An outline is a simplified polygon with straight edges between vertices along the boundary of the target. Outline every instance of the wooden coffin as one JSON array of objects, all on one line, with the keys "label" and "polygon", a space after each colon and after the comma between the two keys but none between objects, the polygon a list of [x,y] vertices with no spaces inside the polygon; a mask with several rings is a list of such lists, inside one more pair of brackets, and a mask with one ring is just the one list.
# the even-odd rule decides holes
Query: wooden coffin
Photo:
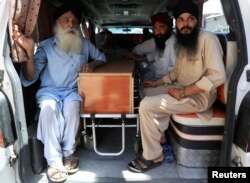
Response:
[{"label": "wooden coffin", "polygon": [[134,61],[128,60],[126,59],[126,55],[121,53],[106,53],[107,63],[103,66],[98,68],[92,73],[80,73],[78,81],[78,90],[80,94],[83,98],[83,104],[82,102],[81,112],[87,114],[122,114],[124,113],[129,114],[134,113],[134,81],[133,76],[135,64]]}]

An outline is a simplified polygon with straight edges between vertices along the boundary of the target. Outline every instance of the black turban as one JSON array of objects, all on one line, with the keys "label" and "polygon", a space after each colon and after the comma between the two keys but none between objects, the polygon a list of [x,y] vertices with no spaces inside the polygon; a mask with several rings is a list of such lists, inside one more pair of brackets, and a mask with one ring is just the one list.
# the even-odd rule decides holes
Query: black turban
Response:
[{"label": "black turban", "polygon": [[194,16],[198,20],[199,13],[199,9],[198,9],[197,5],[190,0],[181,0],[177,6],[173,10],[173,15],[176,20],[180,15],[180,14],[184,13],[188,13]]},{"label": "black turban", "polygon": [[80,22],[81,24],[81,10],[79,6],[80,5],[76,6],[78,5],[73,3],[67,2],[65,3],[64,3],[56,9],[54,16],[55,21],[56,20],[62,15],[68,11],[71,11],[77,19],[79,24]]}]

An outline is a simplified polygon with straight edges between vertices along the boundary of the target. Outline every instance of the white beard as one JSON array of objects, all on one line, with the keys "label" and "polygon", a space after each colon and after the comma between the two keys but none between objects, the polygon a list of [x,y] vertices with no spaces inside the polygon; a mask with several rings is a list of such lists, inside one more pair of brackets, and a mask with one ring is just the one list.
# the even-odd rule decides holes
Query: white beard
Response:
[{"label": "white beard", "polygon": [[58,22],[57,22],[55,26],[54,27],[54,33],[56,37],[58,40],[58,48],[67,53],[78,54],[80,54],[82,47],[82,36],[79,28],[75,29],[70,29],[70,28],[63,30]]}]

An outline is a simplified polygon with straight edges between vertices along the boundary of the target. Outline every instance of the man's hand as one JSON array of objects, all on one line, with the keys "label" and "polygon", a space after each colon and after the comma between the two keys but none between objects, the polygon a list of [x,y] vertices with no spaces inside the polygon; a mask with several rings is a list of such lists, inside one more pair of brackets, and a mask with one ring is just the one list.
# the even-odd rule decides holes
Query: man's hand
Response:
[{"label": "man's hand", "polygon": [[180,93],[180,89],[178,88],[172,88],[168,89],[168,94],[175,98],[175,99],[180,100],[182,99]]},{"label": "man's hand", "polygon": [[93,64],[89,63],[90,64],[86,64],[82,66],[81,72],[85,72],[83,73],[89,72],[93,72],[95,68],[95,66]]},{"label": "man's hand", "polygon": [[35,43],[33,39],[31,37],[27,37],[23,35],[23,34],[19,29],[18,25],[14,25],[13,28],[13,37],[12,35],[13,40],[17,43],[23,48],[24,48],[27,53],[29,58],[32,57],[33,57],[34,51],[34,47]]},{"label": "man's hand", "polygon": [[147,59],[146,56],[142,56],[136,55],[133,53],[129,53],[126,57],[129,59],[131,59],[135,61],[143,61]]},{"label": "man's hand", "polygon": [[98,60],[94,60],[96,61],[93,61],[87,64],[83,65],[80,72],[86,72],[84,73],[89,72],[93,72],[95,69],[96,68],[101,66],[105,64],[105,62]]},{"label": "man's hand", "polygon": [[86,64],[82,66],[81,72],[85,72],[83,73],[89,72],[93,72],[95,68],[92,64]]},{"label": "man's hand", "polygon": [[130,59],[135,60],[135,55],[132,53],[128,53],[130,54],[127,54],[126,58]]}]

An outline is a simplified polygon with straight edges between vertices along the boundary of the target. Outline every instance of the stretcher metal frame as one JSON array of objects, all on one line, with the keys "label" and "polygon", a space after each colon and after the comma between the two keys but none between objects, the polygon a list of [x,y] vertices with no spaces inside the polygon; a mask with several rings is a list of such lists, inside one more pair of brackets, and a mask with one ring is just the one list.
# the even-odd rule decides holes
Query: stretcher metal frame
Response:
[{"label": "stretcher metal frame", "polygon": [[[122,154],[124,152],[125,148],[125,128],[128,127],[136,127],[136,134],[135,138],[137,139],[141,138],[140,137],[139,123],[139,115],[137,114],[80,114],[80,116],[83,120],[83,129],[82,133],[86,133],[87,128],[90,127],[92,128],[93,144],[94,151],[99,155],[104,156],[118,156]],[[110,127],[121,127],[122,129],[122,146],[120,151],[116,152],[101,152],[97,149],[96,132],[96,127],[105,127],[103,128]],[[116,118],[121,119],[121,125],[117,124],[118,125],[112,124],[106,124],[104,125],[96,124],[95,121],[96,118]],[[136,124],[124,124],[126,123],[126,119],[133,119],[131,118],[136,118]],[[87,124],[86,119],[89,118],[91,119],[91,125]],[[137,141],[134,143],[139,143],[138,139]]]}]

